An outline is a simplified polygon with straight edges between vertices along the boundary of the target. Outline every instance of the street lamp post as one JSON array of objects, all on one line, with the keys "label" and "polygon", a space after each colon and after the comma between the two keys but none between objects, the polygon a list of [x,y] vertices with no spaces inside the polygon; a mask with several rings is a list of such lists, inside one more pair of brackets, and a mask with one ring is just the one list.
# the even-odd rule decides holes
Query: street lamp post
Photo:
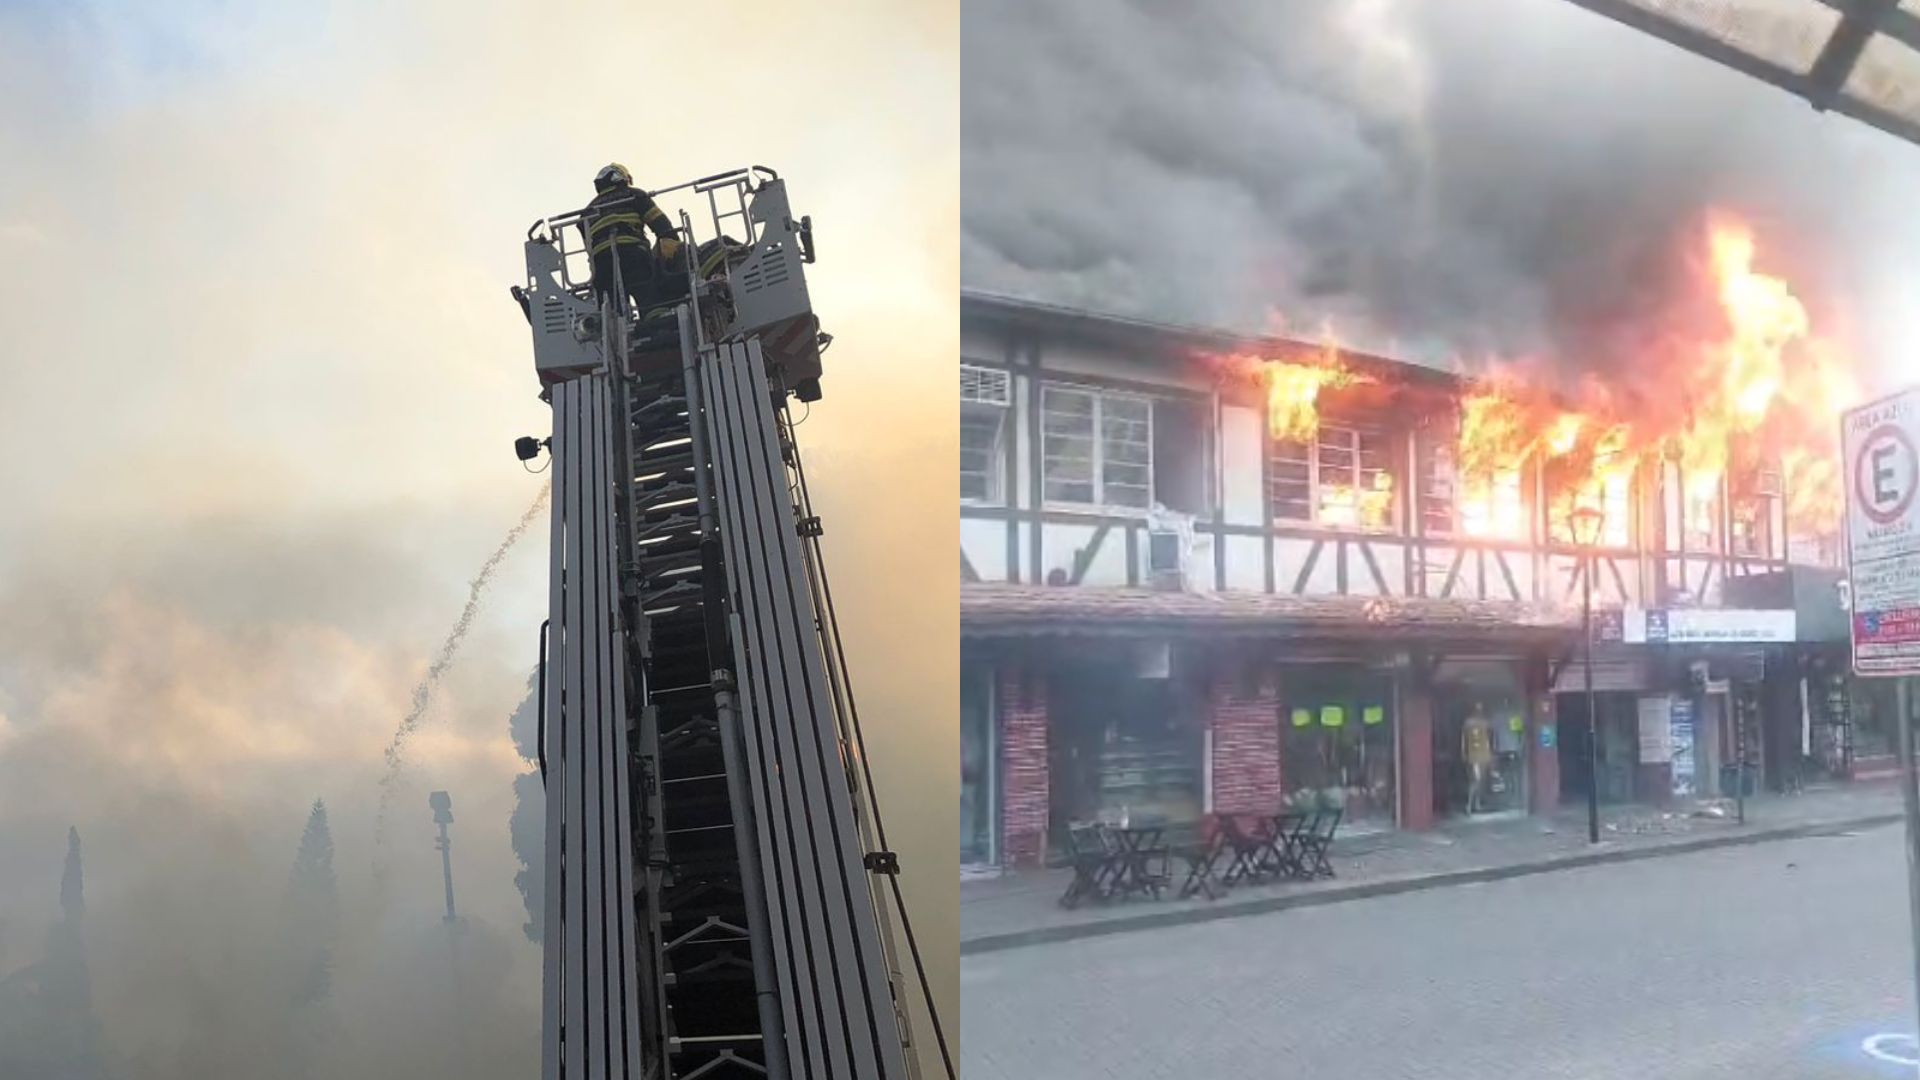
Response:
[{"label": "street lamp post", "polygon": [[1584,688],[1586,708],[1586,746],[1589,775],[1587,789],[1589,844],[1599,843],[1598,792],[1599,785],[1595,696],[1593,683],[1592,575],[1595,568],[1595,551],[1604,517],[1601,511],[1589,506],[1579,506],[1571,511],[1569,521],[1575,540],[1581,551],[1580,570],[1582,585]]}]

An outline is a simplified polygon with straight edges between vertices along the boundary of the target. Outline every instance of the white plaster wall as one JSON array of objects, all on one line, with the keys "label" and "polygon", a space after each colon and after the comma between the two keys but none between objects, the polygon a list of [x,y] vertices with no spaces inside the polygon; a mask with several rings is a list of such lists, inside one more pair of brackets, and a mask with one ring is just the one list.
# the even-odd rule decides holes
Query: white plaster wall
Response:
[{"label": "white plaster wall", "polygon": [[[1361,551],[1362,542],[1356,541],[1346,543],[1348,594],[1358,596],[1374,596],[1382,594],[1366,561],[1366,555]],[[1330,541],[1321,557],[1338,559],[1337,542]],[[1375,552],[1375,560],[1378,561],[1378,546],[1368,542],[1368,547]]]},{"label": "white plaster wall", "polygon": [[[1036,580],[1043,583],[1047,581],[1055,569],[1061,570],[1071,577],[1075,552],[1089,543],[1096,528],[1092,525],[1072,525],[1048,523],[1042,526],[1042,564]],[[1118,535],[1110,533],[1107,541],[1119,539]]]},{"label": "white plaster wall", "polygon": [[1540,595],[1536,586],[1536,561],[1531,553],[1509,553],[1507,557],[1509,569],[1523,601],[1532,601],[1538,599]]},{"label": "white plaster wall", "polygon": [[1416,571],[1425,577],[1425,595],[1432,598],[1441,598],[1456,549],[1448,545],[1428,543],[1424,549],[1423,566],[1416,567]]},{"label": "white plaster wall", "polygon": [[1007,524],[1002,521],[963,517],[959,522],[961,549],[984,583],[1008,580],[1007,567]]},{"label": "white plaster wall", "polygon": [[1232,405],[1222,407],[1221,435],[1219,443],[1223,481],[1223,507],[1226,523],[1240,525],[1267,525],[1266,494],[1262,489],[1262,457],[1265,445],[1262,414],[1258,410]]},{"label": "white plaster wall", "polygon": [[1542,586],[1541,598],[1546,602],[1561,605],[1578,605],[1580,601],[1578,579],[1576,573],[1577,558],[1571,555],[1551,554],[1545,560],[1545,576]]},{"label": "white plaster wall", "polygon": [[1171,361],[1148,360],[1110,350],[1073,343],[1048,343],[1041,346],[1040,363],[1043,368],[1067,374],[1080,374],[1127,380],[1181,390],[1210,391],[1212,378],[1211,372],[1198,362],[1188,364]]},{"label": "white plaster wall", "polygon": [[[1405,562],[1408,556],[1406,547],[1400,543],[1385,541],[1374,541],[1368,543],[1386,586],[1386,595],[1401,595],[1405,589]],[[1368,587],[1373,587],[1371,574],[1367,572],[1363,558],[1359,567]]]},{"label": "white plaster wall", "polygon": [[[1281,537],[1274,541],[1274,576],[1276,592],[1291,593],[1314,543],[1310,540]],[[1313,576],[1309,578],[1305,591],[1309,593],[1334,591],[1333,550],[1323,550],[1313,570]],[[1315,585],[1323,575],[1327,583],[1323,589]]]},{"label": "white plaster wall", "polygon": [[[1215,591],[1215,563],[1214,548],[1215,538],[1209,534],[1194,534],[1184,581],[1187,590],[1196,593],[1210,593]],[[1145,547],[1143,543],[1142,551],[1144,560]]]},{"label": "white plaster wall", "polygon": [[1264,592],[1266,579],[1263,561],[1265,554],[1262,538],[1251,536],[1231,535],[1226,537],[1226,566],[1225,581],[1228,589],[1239,591]]}]

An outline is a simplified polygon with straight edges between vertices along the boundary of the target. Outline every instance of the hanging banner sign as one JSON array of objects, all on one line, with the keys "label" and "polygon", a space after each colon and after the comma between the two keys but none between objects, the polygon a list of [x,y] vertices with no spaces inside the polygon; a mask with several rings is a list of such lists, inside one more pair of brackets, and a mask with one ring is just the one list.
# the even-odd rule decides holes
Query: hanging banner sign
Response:
[{"label": "hanging banner sign", "polygon": [[1791,609],[1712,609],[1708,608],[1644,609],[1628,607],[1621,614],[1622,642],[1629,644],[1755,644],[1792,643],[1797,639],[1797,613]]},{"label": "hanging banner sign", "polygon": [[1670,724],[1671,700],[1668,695],[1640,697],[1638,701],[1639,760],[1641,764],[1661,764],[1671,760],[1673,747]]}]

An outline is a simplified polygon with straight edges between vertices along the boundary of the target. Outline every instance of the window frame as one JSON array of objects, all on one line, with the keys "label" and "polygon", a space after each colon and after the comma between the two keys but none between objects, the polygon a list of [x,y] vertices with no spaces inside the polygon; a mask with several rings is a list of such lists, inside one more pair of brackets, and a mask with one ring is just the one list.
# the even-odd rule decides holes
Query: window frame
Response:
[{"label": "window frame", "polygon": [[[1784,539],[1775,535],[1775,512],[1783,505],[1783,469],[1764,465],[1754,469],[1748,481],[1749,489],[1731,495],[1727,514],[1727,552],[1734,558],[1772,562],[1786,559]],[[1759,536],[1764,542],[1760,551],[1741,550],[1738,526],[1741,522],[1741,510],[1746,507],[1756,508],[1754,518]],[[1762,478],[1771,478],[1771,485],[1763,485]]]},{"label": "window frame", "polygon": [[[1147,516],[1155,505],[1153,436],[1155,398],[1150,395],[1062,381],[1044,383],[1039,387],[1038,410],[1040,483],[1039,502],[1045,508],[1078,511],[1092,511],[1119,516]],[[1050,452],[1049,441],[1053,436],[1048,427],[1048,399],[1056,394],[1085,396],[1091,403],[1091,501],[1056,498],[1050,492],[1049,466],[1056,457]],[[1108,500],[1106,414],[1109,401],[1137,404],[1145,409],[1145,438],[1139,442],[1145,453],[1145,505],[1140,507]],[[1142,485],[1121,484],[1129,489]]]},{"label": "window frame", "polygon": [[[1400,478],[1394,466],[1395,456],[1391,431],[1385,426],[1371,426],[1341,418],[1320,421],[1310,442],[1277,439],[1270,432],[1265,435],[1268,477],[1266,496],[1266,511],[1270,524],[1290,527],[1307,526],[1380,535],[1398,535],[1404,530]],[[1330,431],[1343,433],[1350,437],[1343,451],[1352,457],[1350,485],[1356,493],[1362,490],[1363,452],[1362,441],[1368,437],[1385,443],[1374,448],[1384,463],[1378,470],[1391,477],[1392,499],[1387,522],[1374,526],[1359,520],[1356,504],[1356,520],[1350,523],[1324,521],[1322,439]],[[1274,469],[1278,463],[1279,448],[1284,445],[1297,445],[1306,448],[1308,516],[1304,518],[1282,515],[1276,506]]]},{"label": "window frame", "polygon": [[[960,405],[961,413],[960,437],[962,490],[960,496],[960,504],[970,506],[1004,506],[1008,504],[1006,448],[1010,425],[1009,418],[1013,410],[1010,405],[995,405],[983,402],[962,401]],[[992,409],[997,416],[993,439],[986,458],[987,468],[984,475],[988,492],[982,496],[969,496],[964,489],[965,478],[969,475],[965,460],[966,447],[965,436],[967,428],[966,417],[970,409],[981,415]]]}]

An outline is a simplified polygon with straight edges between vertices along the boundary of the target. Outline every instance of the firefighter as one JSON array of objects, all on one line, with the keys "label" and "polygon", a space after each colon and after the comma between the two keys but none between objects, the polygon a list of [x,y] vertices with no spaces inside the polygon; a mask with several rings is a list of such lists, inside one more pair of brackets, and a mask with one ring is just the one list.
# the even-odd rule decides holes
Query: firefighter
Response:
[{"label": "firefighter", "polygon": [[[680,272],[681,240],[668,218],[645,191],[634,187],[630,171],[616,162],[603,168],[595,178],[596,195],[583,212],[580,226],[590,253],[594,291],[598,300],[615,291],[616,275],[642,318],[685,291],[685,279]],[[644,230],[652,230],[658,245],[648,246]]]}]

